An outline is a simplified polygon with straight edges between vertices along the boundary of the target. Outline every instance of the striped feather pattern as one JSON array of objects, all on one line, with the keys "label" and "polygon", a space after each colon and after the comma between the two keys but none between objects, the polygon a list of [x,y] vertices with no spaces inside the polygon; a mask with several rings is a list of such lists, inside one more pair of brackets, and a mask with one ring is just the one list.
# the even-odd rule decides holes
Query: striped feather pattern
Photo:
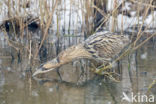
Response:
[{"label": "striped feather pattern", "polygon": [[119,54],[124,47],[130,43],[130,41],[128,37],[128,36],[123,35],[119,35],[115,33],[111,33],[109,32],[105,33],[99,32],[101,33],[97,33],[89,37],[84,43],[84,47],[88,52],[92,54],[92,57],[96,59],[96,60],[107,61],[111,61],[112,58]]}]

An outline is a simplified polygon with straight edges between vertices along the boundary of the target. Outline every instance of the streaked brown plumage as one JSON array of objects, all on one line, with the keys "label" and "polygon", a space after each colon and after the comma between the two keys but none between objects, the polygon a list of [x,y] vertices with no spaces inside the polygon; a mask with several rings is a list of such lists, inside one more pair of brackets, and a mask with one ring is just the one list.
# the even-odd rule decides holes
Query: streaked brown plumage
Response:
[{"label": "streaked brown plumage", "polygon": [[82,43],[73,46],[68,48],[62,52],[55,58],[52,60],[47,62],[39,67],[33,75],[34,76],[40,73],[45,73],[50,71],[56,68],[73,61],[74,60],[82,58],[93,59],[97,61],[101,61],[105,63],[107,63],[111,62],[114,57],[119,54],[124,47],[130,42],[128,36],[123,35],[119,35],[115,33],[105,32],[99,32],[92,35]]}]

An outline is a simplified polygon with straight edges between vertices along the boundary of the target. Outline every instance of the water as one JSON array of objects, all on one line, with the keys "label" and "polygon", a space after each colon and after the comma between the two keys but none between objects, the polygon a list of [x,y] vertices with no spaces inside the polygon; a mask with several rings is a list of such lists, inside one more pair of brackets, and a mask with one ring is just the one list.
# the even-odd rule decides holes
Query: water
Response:
[{"label": "water", "polygon": [[[119,78],[121,82],[116,82],[108,78],[99,77],[92,73],[87,66],[89,64],[88,60],[82,60],[75,62],[76,64],[72,63],[65,65],[59,69],[63,80],[62,83],[56,71],[51,72],[47,74],[42,75],[35,79],[31,77],[31,73],[30,69],[34,70],[38,66],[40,65],[39,61],[36,61],[31,65],[28,58],[23,55],[21,60],[19,63],[17,52],[16,50],[8,46],[4,38],[0,48],[0,104],[120,104],[123,102],[121,101],[124,91],[129,97],[132,92],[136,93],[156,95],[156,85],[153,85],[149,93],[147,93],[148,88],[152,81],[156,80],[156,63],[155,65],[156,59],[156,51],[155,42],[151,42],[146,43],[143,47],[139,49],[127,57],[124,58],[120,63],[120,67],[116,68],[119,72],[121,76]],[[53,49],[48,49],[48,55],[50,54]],[[14,61],[12,58],[12,53],[14,57]],[[49,47],[48,45],[45,47]],[[20,53],[23,54],[25,53]]]}]

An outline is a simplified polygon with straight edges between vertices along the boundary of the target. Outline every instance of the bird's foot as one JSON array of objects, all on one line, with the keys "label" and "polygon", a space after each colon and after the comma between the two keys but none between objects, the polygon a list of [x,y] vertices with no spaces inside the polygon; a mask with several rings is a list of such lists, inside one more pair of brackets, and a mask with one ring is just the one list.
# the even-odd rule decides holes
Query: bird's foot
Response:
[{"label": "bird's foot", "polygon": [[[114,76],[120,76],[120,75],[114,72],[111,72],[103,71],[109,68],[113,68],[109,66],[107,66],[102,69],[98,69],[98,71],[96,68],[96,73],[100,75],[104,75],[105,76],[111,80],[115,82],[121,82],[118,80],[119,79]],[[105,69],[104,70],[104,68],[105,68]]]},{"label": "bird's foot", "polygon": [[60,83],[61,82],[63,81],[61,75],[59,71],[59,68],[56,70],[58,75],[60,79]]},{"label": "bird's foot", "polygon": [[109,65],[104,66],[99,68],[96,68],[95,73],[102,75],[103,75],[103,71],[107,69],[111,69],[112,68],[112,64],[110,62]]},{"label": "bird's foot", "polygon": [[119,74],[112,72],[105,72],[105,74],[103,75],[105,75],[111,80],[115,82],[121,82],[113,75],[120,76]]}]

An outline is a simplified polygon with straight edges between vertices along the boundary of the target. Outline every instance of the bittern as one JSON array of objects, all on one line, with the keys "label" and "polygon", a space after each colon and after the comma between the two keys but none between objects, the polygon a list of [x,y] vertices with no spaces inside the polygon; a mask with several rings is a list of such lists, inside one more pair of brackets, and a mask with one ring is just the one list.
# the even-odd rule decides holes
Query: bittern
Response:
[{"label": "bittern", "polygon": [[53,70],[63,65],[73,61],[73,60],[85,58],[88,59],[92,59],[98,62],[101,61],[105,63],[107,63],[111,62],[114,57],[119,54],[124,47],[127,46],[130,41],[127,35],[120,35],[116,33],[106,32],[98,32],[94,34],[87,38],[84,42],[80,43],[77,45],[72,46],[68,48],[62,52],[55,58],[50,61],[47,62],[43,64],[34,72],[33,76],[34,76],[40,73],[45,73]]}]

